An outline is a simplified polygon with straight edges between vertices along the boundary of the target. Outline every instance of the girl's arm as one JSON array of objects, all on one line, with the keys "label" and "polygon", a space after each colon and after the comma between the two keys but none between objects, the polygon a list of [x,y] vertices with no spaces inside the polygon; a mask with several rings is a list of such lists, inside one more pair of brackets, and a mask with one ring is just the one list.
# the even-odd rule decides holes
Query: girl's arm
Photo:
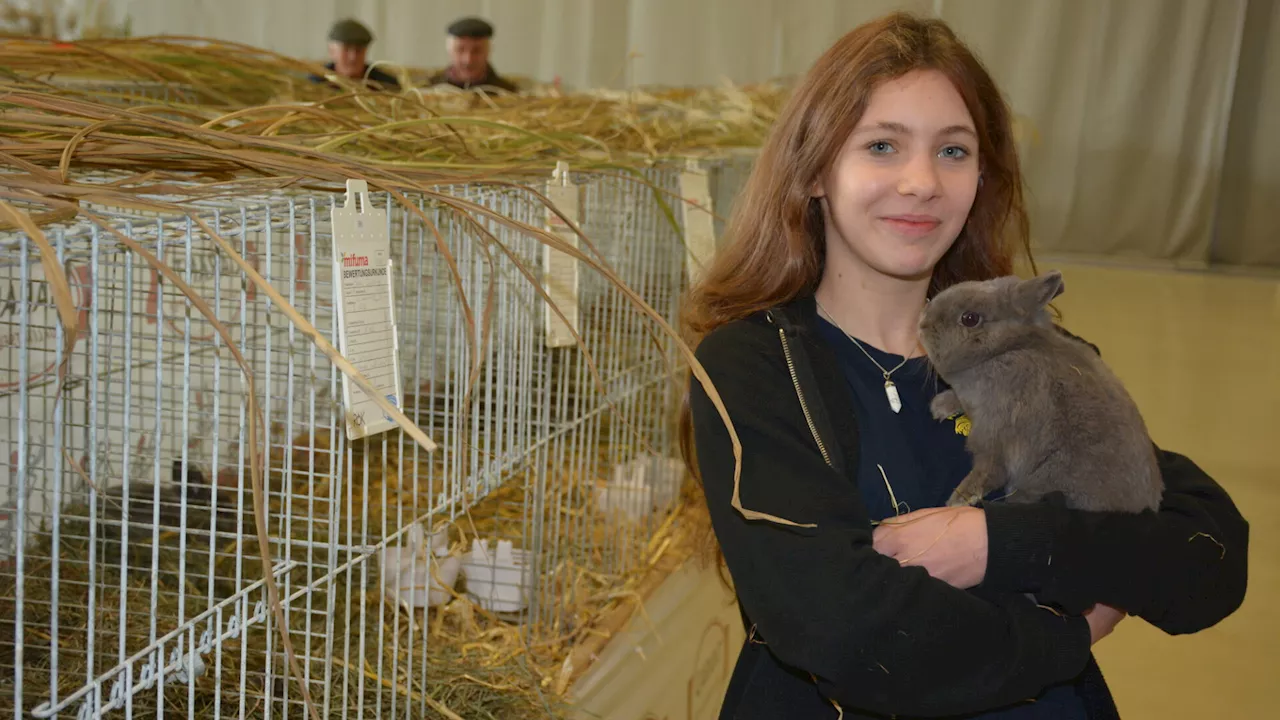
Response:
[{"label": "girl's arm", "polygon": [[982,586],[999,591],[1032,592],[1043,602],[1058,604],[1068,612],[1077,612],[1096,603],[1107,604],[1142,618],[1170,634],[1192,633],[1213,626],[1236,610],[1242,603],[1247,584],[1249,526],[1225,490],[1187,457],[1158,449],[1159,464],[1166,487],[1160,510],[1138,514],[1076,511],[1051,504],[992,504],[985,508],[988,539],[987,571]]},{"label": "girl's arm", "polygon": [[[1246,590],[1249,525],[1224,489],[1187,457],[1156,448],[1165,491],[1159,511],[1139,514],[1072,511],[1061,506],[993,504],[987,507],[988,557],[984,586],[999,590],[1033,592],[1043,601],[1057,604],[1072,613],[1101,602],[1142,618],[1171,635],[1195,632],[1216,624],[1240,607]],[[1060,332],[1101,352],[1097,346],[1059,327]]]},{"label": "girl's arm", "polygon": [[732,505],[734,460],[730,438],[718,412],[696,380],[690,393],[698,465],[713,525],[743,610],[754,625],[753,634],[783,662],[816,678],[820,691],[843,706],[889,715],[938,716],[975,712],[1033,698],[1047,686],[1077,676],[1089,658],[1090,630],[1084,618],[1060,616],[1037,606],[1020,593],[965,592],[931,577],[923,568],[905,568],[872,548],[872,527],[854,484],[827,464],[816,445],[795,394],[776,333],[767,328],[740,321],[711,333],[696,352],[727,408],[744,451],[740,487],[741,506],[816,527],[789,527],[766,521],[746,520]]}]

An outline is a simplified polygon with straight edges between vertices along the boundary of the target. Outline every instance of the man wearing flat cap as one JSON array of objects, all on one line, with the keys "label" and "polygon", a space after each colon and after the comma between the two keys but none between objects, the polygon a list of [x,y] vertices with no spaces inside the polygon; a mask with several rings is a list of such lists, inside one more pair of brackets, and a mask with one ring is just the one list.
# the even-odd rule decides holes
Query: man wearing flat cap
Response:
[{"label": "man wearing flat cap", "polygon": [[[337,22],[331,27],[328,37],[328,49],[331,60],[324,67],[335,75],[354,81],[363,81],[372,89],[399,90],[399,83],[393,76],[377,68],[370,69],[366,61],[367,49],[374,39],[368,27],[353,19],[346,19]],[[326,82],[325,78],[314,75],[310,78],[314,82]]]},{"label": "man wearing flat cap", "polygon": [[464,89],[490,87],[514,93],[519,90],[515,84],[497,74],[489,62],[490,40],[494,32],[493,28],[487,21],[469,16],[452,23],[448,28],[447,48],[451,63],[447,68],[430,79],[431,84],[448,84]]}]

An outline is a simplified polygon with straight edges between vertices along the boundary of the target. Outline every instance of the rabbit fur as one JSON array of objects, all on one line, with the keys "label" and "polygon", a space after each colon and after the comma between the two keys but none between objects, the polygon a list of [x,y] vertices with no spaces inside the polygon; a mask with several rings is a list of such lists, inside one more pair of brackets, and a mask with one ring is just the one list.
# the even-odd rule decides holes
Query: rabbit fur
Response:
[{"label": "rabbit fur", "polygon": [[944,290],[926,304],[919,323],[920,339],[935,371],[951,387],[933,399],[930,412],[939,420],[964,411],[972,425],[966,444],[974,467],[954,492],[947,506],[974,505],[992,491],[1003,488],[1008,502],[1033,503],[1059,492],[1069,508],[1099,511],[1140,512],[1157,508],[1164,490],[1153,443],[1134,400],[1092,347],[1056,328],[1047,305],[1065,289],[1060,272],[1052,271],[1030,279],[1006,276],[990,280],[959,283]]}]

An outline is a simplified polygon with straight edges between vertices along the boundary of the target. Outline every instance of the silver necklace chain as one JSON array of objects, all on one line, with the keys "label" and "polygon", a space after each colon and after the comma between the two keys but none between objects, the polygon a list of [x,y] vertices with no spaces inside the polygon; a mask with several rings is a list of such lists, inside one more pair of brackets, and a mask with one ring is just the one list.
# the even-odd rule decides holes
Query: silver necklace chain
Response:
[{"label": "silver necklace chain", "polygon": [[881,372],[885,380],[885,390],[890,407],[895,413],[900,412],[902,405],[900,397],[891,378],[892,374],[903,367],[911,358],[910,354],[905,355],[902,361],[891,370],[887,370],[865,349],[861,343],[843,328],[835,317],[815,298],[815,302],[819,310],[829,318],[833,324],[852,341],[855,345]]}]

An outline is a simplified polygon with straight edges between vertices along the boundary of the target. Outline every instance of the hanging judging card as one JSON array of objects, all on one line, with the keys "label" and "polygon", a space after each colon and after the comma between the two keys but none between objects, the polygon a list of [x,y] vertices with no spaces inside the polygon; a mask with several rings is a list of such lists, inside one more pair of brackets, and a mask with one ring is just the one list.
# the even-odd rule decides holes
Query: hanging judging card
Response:
[{"label": "hanging judging card", "polygon": [[[547,347],[568,347],[577,345],[572,332],[579,330],[580,315],[579,306],[579,262],[574,256],[544,244],[544,286],[551,302],[544,305],[545,340]],[[552,204],[577,224],[581,223],[579,186],[570,180],[567,163],[560,161],[557,165],[546,193]],[[550,208],[546,208],[546,229],[574,248],[578,248],[578,235]],[[552,302],[564,318],[552,309]]]},{"label": "hanging judging card", "polygon": [[685,202],[681,203],[686,251],[686,272],[690,283],[697,282],[709,266],[716,251],[714,216],[711,211],[712,201],[708,174],[699,160],[689,159],[680,177],[680,191]]},{"label": "hanging judging card", "polygon": [[[392,405],[402,407],[400,370],[393,303],[392,266],[386,210],[371,206],[366,180],[348,180],[345,203],[332,211],[336,299],[338,311],[339,350]],[[343,388],[348,438],[356,439],[387,431],[398,424],[344,372]]]}]

